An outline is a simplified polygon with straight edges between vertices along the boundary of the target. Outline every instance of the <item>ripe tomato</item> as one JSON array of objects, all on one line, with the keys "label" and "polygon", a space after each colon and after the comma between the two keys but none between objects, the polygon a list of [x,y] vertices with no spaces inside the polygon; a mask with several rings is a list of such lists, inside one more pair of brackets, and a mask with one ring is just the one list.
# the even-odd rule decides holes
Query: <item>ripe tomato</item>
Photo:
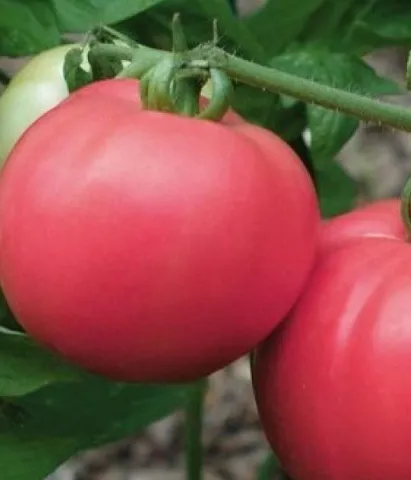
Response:
[{"label": "ripe tomato", "polygon": [[292,480],[381,480],[385,479],[402,480],[411,478],[411,458],[408,451],[411,440],[411,384],[409,380],[411,365],[411,252],[400,217],[400,204],[398,199],[378,202],[329,221],[324,226],[320,255],[306,288],[289,317],[258,349],[254,359],[253,378],[257,402],[263,426],[269,441]]},{"label": "ripe tomato", "polygon": [[32,337],[83,368],[116,380],[162,382],[187,381],[209,374],[249,351],[279,323],[301,292],[315,257],[320,221],[315,193],[310,179],[298,157],[281,139],[265,130],[240,122],[217,123],[158,112],[140,111],[136,81],[107,80],[79,90],[29,128],[13,150],[0,176],[0,281],[10,307],[20,323]]}]

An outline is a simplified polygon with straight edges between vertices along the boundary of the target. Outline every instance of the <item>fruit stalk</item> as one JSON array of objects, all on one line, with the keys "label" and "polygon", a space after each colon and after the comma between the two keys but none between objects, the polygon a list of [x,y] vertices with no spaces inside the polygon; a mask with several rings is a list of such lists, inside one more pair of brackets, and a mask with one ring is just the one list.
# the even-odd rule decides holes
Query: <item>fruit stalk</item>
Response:
[{"label": "fruit stalk", "polygon": [[[207,45],[202,45],[185,53],[186,61],[183,68],[190,70],[204,70],[208,71],[213,68],[221,70],[227,74],[235,81],[273,92],[291,96],[307,103],[313,104],[353,116],[364,121],[387,125],[403,131],[411,131],[411,113],[409,109],[326,85],[281,71],[273,67],[263,66],[227,53],[223,49],[216,47],[212,42]],[[95,48],[102,54],[114,55],[118,54],[123,60],[132,58],[132,62],[117,76],[138,78],[158,62],[171,53],[140,45],[134,50],[112,45],[96,45]]]}]

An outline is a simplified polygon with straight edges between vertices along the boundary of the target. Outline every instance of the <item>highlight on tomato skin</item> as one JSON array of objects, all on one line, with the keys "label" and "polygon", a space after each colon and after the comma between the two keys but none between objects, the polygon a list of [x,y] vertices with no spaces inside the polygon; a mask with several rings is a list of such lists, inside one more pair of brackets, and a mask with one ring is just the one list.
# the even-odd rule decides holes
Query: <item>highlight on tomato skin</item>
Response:
[{"label": "highlight on tomato skin", "polygon": [[401,204],[399,197],[375,201],[357,208],[352,211],[339,216],[324,222],[322,232],[322,249],[325,250],[326,246],[334,247],[339,244],[344,244],[350,239],[357,239],[358,237],[377,238],[388,238],[404,240],[406,236],[405,227],[400,216]]},{"label": "highlight on tomato skin", "polygon": [[263,429],[275,453],[289,476],[297,480],[325,479],[329,480],[398,479],[411,478],[411,460],[408,449],[411,439],[411,422],[409,415],[411,396],[409,373],[411,366],[411,328],[409,302],[411,295],[411,252],[400,217],[400,202],[397,198],[375,202],[324,223],[318,259],[305,289],[285,321],[257,348],[253,365],[253,386]]},{"label": "highlight on tomato skin", "polygon": [[285,142],[266,130],[240,122],[212,122],[152,111],[142,111],[133,85],[133,97],[130,82],[113,80],[92,85],[71,95],[69,99],[42,116],[23,135],[11,153],[0,175],[0,277],[5,296],[16,318],[34,339],[85,369],[116,380],[148,382],[184,382],[208,375],[247,353],[282,321],[303,289],[315,260],[321,218],[313,185],[299,158]]}]

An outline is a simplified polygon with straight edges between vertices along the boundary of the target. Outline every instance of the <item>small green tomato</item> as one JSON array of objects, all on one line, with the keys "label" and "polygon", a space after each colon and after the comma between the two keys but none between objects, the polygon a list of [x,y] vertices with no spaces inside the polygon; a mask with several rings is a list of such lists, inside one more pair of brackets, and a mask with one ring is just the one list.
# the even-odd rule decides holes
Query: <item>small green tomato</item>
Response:
[{"label": "small green tomato", "polygon": [[9,153],[19,138],[31,124],[46,112],[58,104],[68,96],[68,90],[63,74],[63,67],[65,55],[75,44],[69,44],[56,47],[52,49],[45,51],[34,57],[18,71],[0,97],[0,165],[4,163]]}]

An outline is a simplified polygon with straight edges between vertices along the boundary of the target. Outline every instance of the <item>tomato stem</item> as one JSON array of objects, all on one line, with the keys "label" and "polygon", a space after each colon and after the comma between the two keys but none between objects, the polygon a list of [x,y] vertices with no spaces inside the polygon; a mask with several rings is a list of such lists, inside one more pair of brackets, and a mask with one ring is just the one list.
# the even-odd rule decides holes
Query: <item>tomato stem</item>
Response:
[{"label": "tomato stem", "polygon": [[[141,48],[146,48],[139,45],[136,49],[128,46],[124,46],[113,44],[103,44],[97,43],[91,47],[95,55],[98,56],[99,54],[106,57],[118,59],[125,61],[132,61],[134,57],[136,51],[140,51]],[[154,62],[159,60],[158,59],[162,58],[162,54],[159,54]]]},{"label": "tomato stem", "polygon": [[198,384],[192,393],[188,401],[185,411],[186,415],[185,444],[186,470],[186,480],[202,480],[203,476],[203,454],[202,431],[203,423],[204,401],[207,384],[206,382],[202,380]]},{"label": "tomato stem", "polygon": [[404,186],[401,197],[401,217],[407,232],[407,240],[411,240],[411,177],[409,177]]},{"label": "tomato stem", "polygon": [[210,76],[212,83],[212,95],[209,104],[196,116],[199,118],[211,120],[220,120],[225,114],[230,106],[232,94],[232,83],[230,77],[222,70],[212,68],[210,71]]},{"label": "tomato stem", "polygon": [[[231,79],[222,68],[209,68],[208,63],[202,63],[201,68],[186,68],[187,62],[191,62],[191,51],[184,51],[185,42],[178,15],[173,18],[173,35],[174,45],[173,52],[165,52],[142,46],[137,47],[131,55],[134,50],[114,45],[100,45],[93,47],[93,54],[98,55],[117,55],[128,58],[132,58],[131,63],[118,74],[117,78],[131,77],[141,79],[142,90],[141,95],[142,101],[146,108],[183,114],[203,119],[218,121],[223,117],[230,106],[233,89]],[[212,87],[212,95],[209,103],[203,110],[198,111],[199,100],[201,85],[205,84],[209,77],[211,79]]]},{"label": "tomato stem", "polygon": [[143,91],[143,87],[147,89],[147,93],[142,92],[142,102],[146,101],[145,106],[146,108],[156,110],[170,112],[175,112],[176,108],[172,96],[172,83],[175,73],[175,65],[172,57],[166,57],[154,67],[143,77],[146,81],[140,83]]},{"label": "tomato stem", "polygon": [[[182,114],[189,116],[195,116],[199,110],[199,101],[200,89],[198,83],[195,78],[182,78],[175,84],[175,97],[178,111]],[[172,47],[175,58],[181,60],[184,53],[188,51],[188,45],[181,21],[180,14],[176,13],[173,17],[172,24]]]},{"label": "tomato stem", "polygon": [[[213,68],[221,70],[234,80],[275,93],[279,93],[291,96],[307,103],[314,104],[350,115],[364,121],[387,125],[403,131],[411,131],[411,113],[410,109],[397,106],[381,100],[371,98],[326,85],[281,71],[273,67],[263,66],[227,53],[212,42],[182,53],[187,70],[198,71],[208,71]],[[122,71],[118,76],[139,78],[141,71],[145,71],[172,53],[140,45],[135,49],[133,54],[131,49],[114,45],[96,45],[101,53],[105,52],[109,55],[119,55],[124,59],[132,60],[131,64]]]},{"label": "tomato stem", "polygon": [[179,12],[173,15],[172,24],[172,38],[173,52],[183,52],[188,50],[188,46],[187,42],[182,25],[180,16]]},{"label": "tomato stem", "polygon": [[271,67],[262,66],[229,54],[218,48],[214,48],[206,55],[211,66],[222,69],[231,77],[240,82],[276,93],[280,93],[288,95],[308,103],[314,104],[354,116],[364,121],[369,121],[381,124],[386,124],[401,130],[411,131],[411,109],[399,107],[376,99],[370,98],[329,86],[291,74],[287,73]]}]

